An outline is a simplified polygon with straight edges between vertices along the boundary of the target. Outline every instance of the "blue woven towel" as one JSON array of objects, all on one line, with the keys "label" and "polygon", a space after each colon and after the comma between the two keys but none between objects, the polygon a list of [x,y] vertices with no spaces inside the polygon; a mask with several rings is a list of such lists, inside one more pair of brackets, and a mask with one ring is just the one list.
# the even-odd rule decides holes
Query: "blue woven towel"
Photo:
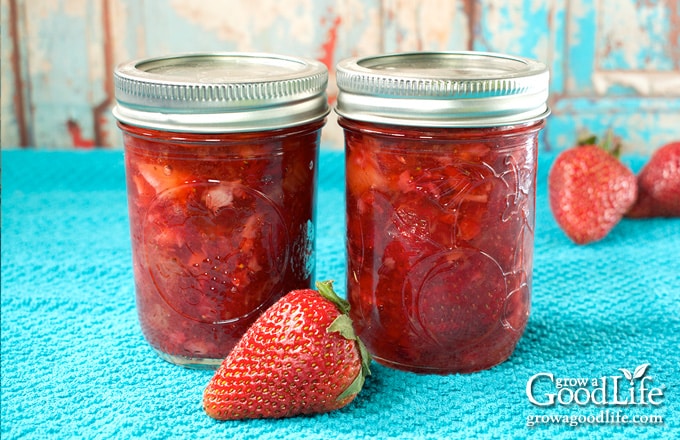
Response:
[{"label": "blue woven towel", "polygon": [[[157,358],[144,341],[136,317],[127,216],[122,152],[68,153],[64,152],[6,151],[2,154],[2,287],[1,319],[2,438],[159,438],[325,439],[500,438],[635,438],[680,438],[680,421],[680,219],[623,220],[605,240],[582,248],[572,244],[558,229],[548,209],[546,178],[553,155],[541,154],[539,165],[533,307],[528,327],[511,359],[493,369],[468,375],[430,376],[399,372],[376,365],[362,393],[346,408],[329,414],[280,420],[217,422],[204,415],[201,404],[202,391],[213,373],[180,369]],[[335,279],[342,294],[344,275],[343,154],[324,150],[321,156],[320,171],[317,279]],[[595,405],[584,397],[595,387],[561,382],[563,378],[618,378],[622,392],[630,388],[622,368],[629,372],[637,390],[644,379],[647,388],[656,389],[658,405]],[[531,403],[525,389],[531,377],[541,373],[552,374],[554,382],[542,374],[532,386],[534,401],[543,405],[557,391],[557,379],[566,390],[559,397],[566,402],[571,391],[583,404],[537,406]],[[643,158],[628,158],[629,165],[638,170]],[[623,415],[630,418],[646,424],[621,422]]]}]

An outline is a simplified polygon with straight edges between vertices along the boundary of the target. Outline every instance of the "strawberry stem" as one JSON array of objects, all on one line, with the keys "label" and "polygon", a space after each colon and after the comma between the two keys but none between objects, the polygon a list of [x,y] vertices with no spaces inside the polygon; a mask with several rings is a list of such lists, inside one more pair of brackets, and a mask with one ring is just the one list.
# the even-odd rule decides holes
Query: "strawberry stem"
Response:
[{"label": "strawberry stem", "polygon": [[616,139],[611,128],[609,128],[606,133],[605,137],[601,145],[603,149],[613,155],[614,157],[619,158],[621,151],[621,145],[620,140]]},{"label": "strawberry stem", "polygon": [[596,145],[614,156],[619,159],[621,151],[621,142],[613,133],[611,126],[607,131],[604,138],[601,142],[598,142],[598,137],[587,130],[582,131],[577,140],[577,146]]},{"label": "strawberry stem", "polygon": [[350,305],[347,301],[337,295],[332,286],[333,284],[333,280],[328,280],[326,281],[316,282],[317,289],[321,296],[330,301],[337,306],[341,313],[345,314],[349,314]]},{"label": "strawberry stem", "polygon": [[346,339],[356,341],[361,360],[361,370],[354,380],[337,398],[338,402],[352,395],[359,393],[365,383],[365,378],[371,374],[370,369],[371,357],[367,349],[354,330],[352,322],[349,316],[350,303],[338,296],[332,287],[333,281],[329,280],[316,283],[317,290],[321,296],[335,304],[341,313],[328,327],[327,332],[337,332]]}]

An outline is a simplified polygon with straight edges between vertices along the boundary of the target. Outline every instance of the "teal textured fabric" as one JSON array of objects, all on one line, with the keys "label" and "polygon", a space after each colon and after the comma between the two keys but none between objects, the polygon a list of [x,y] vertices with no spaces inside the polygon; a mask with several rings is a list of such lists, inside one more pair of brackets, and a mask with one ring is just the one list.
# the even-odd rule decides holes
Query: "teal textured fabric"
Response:
[{"label": "teal textured fabric", "polygon": [[[348,406],[334,413],[281,420],[217,422],[204,415],[200,398],[213,372],[182,369],[158,359],[144,341],[137,322],[132,274],[122,151],[68,152],[3,151],[2,158],[2,293],[1,314],[2,438],[179,438],[304,439],[519,438],[680,438],[680,219],[623,220],[604,241],[586,246],[574,246],[557,227],[548,206],[546,181],[553,155],[541,153],[539,161],[536,240],[532,310],[528,327],[513,356],[506,362],[487,371],[466,375],[430,376],[395,371],[376,364],[363,392]],[[343,153],[324,150],[321,156],[317,250],[317,279],[337,279],[336,285],[344,295],[344,192]],[[616,405],[608,387],[607,404],[597,406],[590,397],[598,387],[560,379],[603,379],[616,382],[621,391]],[[630,403],[628,373],[635,389],[655,390],[649,404],[649,391],[642,390],[647,404]],[[527,381],[539,373],[553,374],[553,380],[542,374],[530,390],[537,407],[527,393]],[[627,162],[636,170],[644,163],[642,157],[628,157]],[[557,402],[545,404],[562,389]]]}]

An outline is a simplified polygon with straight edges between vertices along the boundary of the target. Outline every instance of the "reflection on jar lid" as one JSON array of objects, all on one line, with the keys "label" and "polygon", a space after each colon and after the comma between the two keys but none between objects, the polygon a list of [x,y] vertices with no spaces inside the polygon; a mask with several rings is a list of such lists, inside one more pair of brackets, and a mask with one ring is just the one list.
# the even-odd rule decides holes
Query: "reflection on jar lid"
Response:
[{"label": "reflection on jar lid", "polygon": [[500,54],[483,52],[412,52],[342,60],[337,66],[337,84],[339,89],[336,112],[343,117],[369,122],[403,125],[437,127],[476,127],[519,124],[544,118],[550,113],[547,104],[549,81],[549,72],[545,64],[529,59]]},{"label": "reflection on jar lid", "polygon": [[329,112],[326,91],[329,73],[323,64],[315,60],[260,53],[197,53],[130,61],[119,65],[114,72],[116,104],[112,112],[119,121],[132,125],[171,131],[206,132],[236,132],[269,130],[299,125],[322,118]]}]

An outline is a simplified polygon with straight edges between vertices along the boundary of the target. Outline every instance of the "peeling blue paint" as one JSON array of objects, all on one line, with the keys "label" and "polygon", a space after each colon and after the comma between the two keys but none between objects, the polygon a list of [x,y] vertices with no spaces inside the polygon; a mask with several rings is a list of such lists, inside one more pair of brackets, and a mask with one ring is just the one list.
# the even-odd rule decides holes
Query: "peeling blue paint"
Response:
[{"label": "peeling blue paint", "polygon": [[[540,147],[545,150],[559,150],[571,146],[581,129],[602,133],[611,126],[624,140],[624,150],[647,154],[664,143],[680,138],[680,3],[658,0],[602,0],[594,3],[587,0],[511,0],[507,2],[459,0],[443,5],[425,2],[396,2],[389,0],[358,0],[354,2],[299,0],[259,0],[251,2],[225,1],[221,9],[214,9],[215,2],[111,0],[38,2],[23,0],[2,0],[0,33],[2,40],[1,148],[12,148],[30,142],[29,148],[72,148],[74,143],[66,123],[75,121],[85,144],[96,132],[109,134],[101,138],[102,147],[122,147],[112,117],[99,119],[93,110],[108,100],[103,63],[102,9],[108,5],[111,28],[114,34],[112,54],[116,63],[136,58],[183,52],[247,50],[273,52],[321,59],[331,66],[344,57],[385,52],[420,50],[463,50],[469,48],[520,55],[545,61],[551,69],[551,115]],[[14,37],[7,32],[8,4],[21,11],[17,25],[20,54],[14,59],[10,50]],[[342,142],[341,131],[332,116],[324,132],[324,145],[339,149]],[[22,100],[24,111],[21,119],[16,113],[16,99]],[[329,92],[332,101],[335,91],[333,70]],[[26,90],[15,94],[11,86],[20,83]]]}]

